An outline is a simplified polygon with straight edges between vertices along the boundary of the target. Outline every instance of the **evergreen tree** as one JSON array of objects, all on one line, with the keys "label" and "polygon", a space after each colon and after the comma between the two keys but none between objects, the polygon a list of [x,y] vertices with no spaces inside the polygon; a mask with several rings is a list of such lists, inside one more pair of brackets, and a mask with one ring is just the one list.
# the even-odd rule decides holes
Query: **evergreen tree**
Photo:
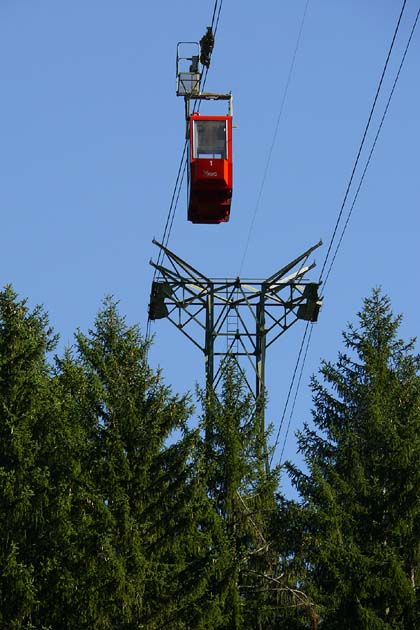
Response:
[{"label": "evergreen tree", "polygon": [[312,389],[314,398],[313,427],[306,425],[299,436],[299,444],[308,468],[308,474],[289,464],[288,468],[303,500],[299,506],[287,506],[289,522],[294,526],[294,544],[289,547],[296,571],[300,573],[300,583],[320,606],[320,628],[331,629],[419,628],[420,619],[417,613],[417,589],[419,585],[420,497],[420,404],[419,357],[413,353],[413,341],[405,343],[397,336],[401,318],[392,316],[389,299],[377,290],[365,302],[356,326],[351,324],[343,336],[346,351],[339,354],[337,363],[323,362],[320,372],[324,382],[313,378]]},{"label": "evergreen tree", "polygon": [[[89,567],[85,572],[83,589],[79,583],[79,593],[88,593],[84,609],[94,604],[91,620],[86,619],[86,627],[136,628],[143,626],[150,630],[163,627],[179,628],[200,627],[211,611],[211,604],[200,604],[212,565],[212,516],[208,499],[195,473],[194,451],[198,433],[189,431],[186,424],[191,410],[188,400],[172,395],[170,389],[164,385],[160,374],[153,371],[147,363],[148,344],[142,337],[137,327],[129,327],[118,312],[116,303],[108,298],[96,319],[94,328],[87,335],[77,333],[77,358],[62,366],[64,376],[77,408],[75,413],[82,421],[88,440],[83,477],[93,481],[92,510],[94,514],[91,530],[86,529]],[[175,430],[180,436],[178,440],[170,440]]]},{"label": "evergreen tree", "polygon": [[6,287],[0,294],[0,624],[2,628],[15,629],[32,628],[32,622],[38,608],[42,590],[40,574],[48,560],[49,549],[44,543],[44,533],[48,528],[48,500],[49,470],[39,462],[39,454],[42,444],[43,428],[50,404],[49,389],[50,370],[45,355],[53,349],[56,341],[48,324],[48,318],[40,307],[30,310],[25,301],[20,301],[11,287]]},{"label": "evergreen tree", "polygon": [[267,436],[262,429],[262,408],[256,406],[252,395],[246,393],[246,384],[242,374],[234,360],[227,362],[224,368],[223,381],[219,398],[209,392],[201,394],[204,410],[204,442],[203,446],[205,475],[208,494],[212,501],[223,532],[223,542],[220,546],[217,561],[218,570],[210,595],[218,600],[220,608],[220,623],[214,627],[230,629],[249,628],[257,629],[268,628],[274,620],[272,604],[272,589],[276,579],[277,562],[271,551],[270,526],[275,506],[274,493],[278,483],[277,471],[269,473],[266,466]]},{"label": "evergreen tree", "polygon": [[[55,344],[46,314],[39,307],[31,312],[9,287],[0,296],[0,626],[6,629],[67,630],[161,628],[216,628],[221,620],[219,600],[207,596],[219,570],[216,560],[224,542],[223,533],[199,468],[199,432],[188,430],[186,423],[191,410],[188,400],[173,395],[147,363],[148,346],[136,327],[128,327],[111,299],[106,301],[88,335],[77,333],[75,349],[66,351],[53,370],[47,360]],[[174,429],[179,432],[178,440],[173,437]]]}]

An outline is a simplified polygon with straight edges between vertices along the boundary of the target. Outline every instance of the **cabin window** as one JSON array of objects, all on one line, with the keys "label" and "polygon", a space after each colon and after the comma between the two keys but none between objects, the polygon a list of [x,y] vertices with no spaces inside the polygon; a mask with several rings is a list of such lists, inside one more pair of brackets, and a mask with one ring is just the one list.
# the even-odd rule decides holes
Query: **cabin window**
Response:
[{"label": "cabin window", "polygon": [[227,159],[226,124],[226,120],[193,120],[193,158],[216,158]]}]

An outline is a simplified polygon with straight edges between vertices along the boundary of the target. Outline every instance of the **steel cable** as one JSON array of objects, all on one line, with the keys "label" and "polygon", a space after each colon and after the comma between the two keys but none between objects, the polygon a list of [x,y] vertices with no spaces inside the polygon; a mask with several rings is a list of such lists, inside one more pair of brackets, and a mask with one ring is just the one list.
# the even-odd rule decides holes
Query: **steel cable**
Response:
[{"label": "steel cable", "polygon": [[251,221],[239,270],[238,276],[240,276],[242,271],[245,260],[248,252],[251,236],[260,204],[264,187],[266,180],[280,124],[294,68],[301,39],[310,0],[306,0],[306,2],[301,20],[297,38],[289,69],[285,87],[283,93],[271,144],[269,150],[258,195]]},{"label": "steel cable", "polygon": [[[420,16],[420,8],[414,22],[391,90],[364,168],[343,228],[324,281],[324,290],[347,228],[356,202],[373,154],[397,84],[416,27]],[[344,209],[360,156],[370,124],[395,40],[397,35],[407,0],[404,0],[402,7],[382,74],[362,140],[351,175],[350,179],[334,230],[320,276],[320,283],[333,244]],[[303,337],[285,404],[279,430],[277,434],[270,465],[279,441],[280,432],[282,428],[299,364],[302,354],[302,350],[308,328],[307,324]],[[280,464],[283,457],[292,417],[309,348],[312,332],[312,327],[307,341],[298,381],[280,456]]]},{"label": "steel cable", "polygon": [[376,106],[384,78],[395,42],[399,29],[401,21],[406,5],[407,0],[404,0],[393,36],[391,44],[389,48],[384,66],[374,99],[358,151],[345,194],[329,244],[320,275],[319,282],[321,282],[322,278],[337,232],[355,174],[364,145]]},{"label": "steel cable", "polygon": [[379,137],[385,119],[397,84],[399,79],[402,68],[416,27],[420,16],[420,8],[419,8],[407,43],[390,93],[377,131],[363,171],[343,228],[324,281],[323,284],[325,288],[330,274],[347,228],[363,182]]}]

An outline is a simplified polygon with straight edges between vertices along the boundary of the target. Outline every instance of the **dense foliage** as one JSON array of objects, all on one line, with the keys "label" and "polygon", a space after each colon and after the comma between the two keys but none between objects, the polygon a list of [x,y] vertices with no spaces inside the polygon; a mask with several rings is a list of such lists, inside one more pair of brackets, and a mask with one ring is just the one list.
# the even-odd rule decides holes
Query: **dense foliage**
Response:
[{"label": "dense foliage", "polygon": [[338,363],[322,363],[321,378],[312,380],[314,399],[313,423],[305,425],[298,440],[307,465],[306,473],[289,463],[289,471],[302,499],[287,501],[279,492],[279,470],[268,471],[267,437],[261,430],[263,409],[255,407],[234,361],[226,362],[220,395],[199,392],[202,414],[196,429],[190,428],[193,411],[189,398],[176,396],[147,362],[148,344],[136,326],[128,326],[113,300],[106,299],[89,333],[76,332],[73,347],[53,358],[57,342],[42,308],[31,309],[7,286],[0,294],[0,627],[9,630],[196,629],[253,630],[322,628],[420,628],[418,609],[420,518],[420,361],[413,351],[413,343],[404,344],[397,336],[400,320],[392,316],[388,299],[377,292],[365,302],[357,325],[343,334],[347,352],[339,354]]},{"label": "dense foliage", "polygon": [[401,318],[392,315],[388,298],[377,291],[365,301],[356,326],[350,325],[344,336],[345,352],[340,352],[337,363],[324,362],[320,371],[323,381],[313,378],[312,385],[314,405],[313,426],[306,425],[298,438],[308,469],[307,474],[289,464],[289,470],[303,501],[299,504],[285,503],[282,510],[283,525],[288,522],[294,534],[289,552],[300,583],[317,605],[319,626],[326,629],[420,628],[418,605],[420,534],[420,385],[418,374],[420,359],[413,352],[413,341],[405,343],[397,336]]}]

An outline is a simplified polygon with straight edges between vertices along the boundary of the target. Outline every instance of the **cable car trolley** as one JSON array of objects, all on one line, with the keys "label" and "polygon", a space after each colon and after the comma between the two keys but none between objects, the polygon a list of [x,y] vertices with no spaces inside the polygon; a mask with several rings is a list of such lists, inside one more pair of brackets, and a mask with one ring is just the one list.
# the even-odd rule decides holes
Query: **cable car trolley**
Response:
[{"label": "cable car trolley", "polygon": [[[206,92],[201,92],[202,66],[210,64],[210,56],[207,49],[203,50],[202,38],[200,55],[200,44],[193,42],[179,42],[177,48],[177,95],[184,97],[187,128],[187,138],[189,142],[188,197],[188,220],[196,224],[217,224],[229,221],[233,184],[232,153],[232,95]],[[190,112],[190,100],[194,99],[194,108],[202,100],[228,100],[228,111],[226,115],[202,115],[197,111]],[[188,56],[183,56],[186,46],[193,49]],[[205,36],[211,42],[209,28]],[[184,67],[187,62],[188,68]]]}]

